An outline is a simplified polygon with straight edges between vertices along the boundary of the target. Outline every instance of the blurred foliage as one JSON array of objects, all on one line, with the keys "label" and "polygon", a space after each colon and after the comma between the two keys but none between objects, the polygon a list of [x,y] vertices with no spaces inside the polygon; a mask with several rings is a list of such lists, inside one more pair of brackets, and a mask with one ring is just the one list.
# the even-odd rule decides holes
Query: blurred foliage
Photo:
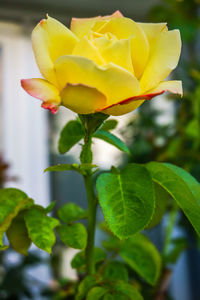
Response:
[{"label": "blurred foliage", "polygon": [[[190,172],[198,179],[200,179],[200,99],[200,76],[199,65],[200,67],[199,44],[200,16],[199,12],[200,8],[200,0],[163,0],[161,4],[153,8],[149,14],[149,21],[154,22],[162,22],[167,20],[169,29],[179,28],[180,30],[183,43],[182,55],[178,68],[172,74],[183,82],[184,95],[182,100],[173,101],[175,111],[174,122],[165,126],[158,122],[158,118],[162,118],[162,111],[157,110],[151,103],[145,103],[139,111],[137,116],[128,124],[129,131],[125,133],[131,142],[132,154],[131,161],[144,162],[151,160],[166,161],[173,163],[182,167]],[[175,100],[176,96],[168,96],[169,100]]]},{"label": "blurred foliage", "polygon": [[[178,28],[180,30],[183,44],[181,59],[177,68],[173,73],[174,78],[183,81],[183,99],[179,99],[175,96],[167,95],[167,99],[172,104],[174,109],[172,122],[166,124],[162,121],[163,115],[163,111],[156,107],[153,102],[145,102],[142,106],[133,116],[132,120],[130,120],[126,131],[122,132],[129,143],[132,155],[129,158],[129,162],[136,162],[145,163],[151,160],[161,162],[166,161],[182,167],[189,172],[200,181],[200,57],[199,53],[200,41],[200,0],[162,0],[160,4],[156,6],[149,12],[148,21],[153,22],[162,22],[167,21],[170,30]],[[181,239],[181,243],[178,243],[171,254],[172,259],[178,255],[184,250],[186,243],[191,250],[199,247],[199,242],[197,237],[184,215],[181,213],[177,223],[183,230],[188,240],[187,242]],[[192,297],[196,297],[195,290],[198,296],[198,287],[192,283]],[[168,207],[167,215],[170,214],[171,207]],[[167,270],[163,269],[163,276]],[[195,256],[195,261],[199,258]],[[189,257],[190,262],[193,257]],[[198,268],[198,264],[196,264],[195,268]]]}]

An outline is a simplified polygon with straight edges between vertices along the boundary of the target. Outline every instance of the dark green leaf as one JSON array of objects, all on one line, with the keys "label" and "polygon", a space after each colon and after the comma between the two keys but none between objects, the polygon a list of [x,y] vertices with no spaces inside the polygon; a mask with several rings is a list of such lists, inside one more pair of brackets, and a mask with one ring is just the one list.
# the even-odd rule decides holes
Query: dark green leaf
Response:
[{"label": "dark green leaf", "polygon": [[57,228],[57,231],[63,243],[70,247],[77,249],[83,249],[86,247],[87,239],[87,233],[86,229],[83,224],[79,223],[74,223],[76,224],[68,225],[62,225]]},{"label": "dark green leaf", "polygon": [[106,131],[110,131],[116,128],[118,123],[118,121],[114,119],[109,119],[111,120],[106,120],[104,124],[101,126],[101,130]]},{"label": "dark green leaf", "polygon": [[46,214],[51,212],[55,206],[56,205],[56,201],[52,201],[45,209],[46,210],[44,210]]},{"label": "dark green leaf", "polygon": [[126,146],[124,142],[117,137],[111,133],[107,131],[102,130],[98,130],[93,136],[95,138],[97,138],[103,140],[108,143],[114,146],[120,150],[129,154],[130,154],[130,151],[128,147]]},{"label": "dark green leaf", "polygon": [[8,229],[6,233],[6,234],[11,245],[14,250],[19,253],[23,255],[27,255],[28,254],[28,250],[31,244],[31,241],[28,235],[28,233],[24,219],[24,212],[20,212],[17,217],[14,218],[11,225]]},{"label": "dark green leaf", "polygon": [[[84,266],[85,266],[86,261],[85,260],[85,253],[86,252],[82,251],[78,253],[77,253],[72,260],[71,264],[72,268],[80,269],[81,268]],[[106,258],[106,253],[101,248],[95,247],[94,250],[94,260],[95,264],[96,264],[100,262],[105,260]]]},{"label": "dark green leaf", "polygon": [[146,228],[150,229],[151,228],[155,227],[158,223],[159,224],[166,210],[168,203],[169,195],[166,191],[166,190],[161,187],[161,186],[154,182],[155,196],[155,207],[153,216],[150,222]]},{"label": "dark green leaf", "polygon": [[97,165],[86,163],[81,164],[81,165],[75,163],[73,164],[60,164],[52,166],[49,167],[44,170],[44,172],[51,171],[75,171],[82,175],[87,175],[89,171],[90,172],[96,172],[98,167],[97,166]]},{"label": "dark green leaf", "polygon": [[59,152],[62,154],[66,153],[68,151],[84,137],[84,131],[83,127],[79,121],[78,120],[74,120],[67,123],[61,132],[61,133],[58,145]]},{"label": "dark green leaf", "polygon": [[0,247],[4,247],[3,242],[3,236],[4,234],[8,229],[11,224],[12,220],[17,216],[20,211],[30,208],[33,204],[33,200],[28,198],[28,196],[23,192],[17,189],[13,188],[7,188],[5,189],[1,189],[0,192]]},{"label": "dark green leaf", "polygon": [[75,269],[80,269],[85,266],[86,261],[85,260],[85,252],[83,251],[79,252],[73,257],[73,258],[71,262],[71,267]]},{"label": "dark green leaf", "polygon": [[66,223],[71,223],[71,222],[79,220],[87,217],[88,212],[80,207],[73,203],[68,203],[58,209],[58,215],[61,220]]},{"label": "dark green leaf", "polygon": [[85,297],[90,289],[95,286],[98,282],[98,281],[95,276],[90,275],[88,276],[87,276],[83,279],[79,285],[78,290],[78,292],[75,297],[75,300],[80,300],[85,299]]},{"label": "dark green leaf", "polygon": [[154,192],[152,179],[146,169],[141,165],[133,164],[129,164],[118,174],[108,173],[104,173],[99,176],[97,180],[97,188],[99,201],[105,218],[112,232],[121,239],[127,238],[141,230],[148,224],[153,214],[154,208]]},{"label": "dark green leaf", "polygon": [[92,300],[96,299],[97,300],[102,298],[102,297],[108,290],[102,287],[93,287],[88,293],[86,299],[87,300]]},{"label": "dark green leaf", "polygon": [[198,234],[200,235],[200,185],[191,175],[184,170],[178,167],[171,164],[165,163],[151,162],[146,165],[148,169],[152,176],[153,180],[159,184],[171,195],[178,205],[183,211],[195,229]]},{"label": "dark green leaf", "polygon": [[161,259],[160,255],[155,247],[147,237],[141,234],[136,234],[135,236],[125,241],[121,247],[120,254],[126,263],[131,267],[143,278],[151,285],[155,285],[159,277],[161,268]]},{"label": "dark green leaf", "polygon": [[104,273],[103,275],[106,280],[113,281],[119,280],[128,281],[128,273],[127,269],[124,264],[118,261],[113,261],[109,263],[108,263],[105,268]]},{"label": "dark green leaf", "polygon": [[[120,300],[124,299],[125,300],[143,300],[143,298],[142,296],[133,285],[127,283],[123,281],[117,281],[113,287],[114,291],[116,294],[114,298],[115,300],[119,299]],[[123,298],[123,296],[119,294],[119,298],[117,295],[118,292],[126,296],[126,297]]]},{"label": "dark green leaf", "polygon": [[60,224],[58,220],[51,217],[46,216],[44,212],[36,208],[33,208],[31,209],[25,213],[25,220],[29,235],[29,236],[35,245],[41,249],[49,253],[51,253],[51,251],[52,247],[55,242],[55,234],[53,229]]}]

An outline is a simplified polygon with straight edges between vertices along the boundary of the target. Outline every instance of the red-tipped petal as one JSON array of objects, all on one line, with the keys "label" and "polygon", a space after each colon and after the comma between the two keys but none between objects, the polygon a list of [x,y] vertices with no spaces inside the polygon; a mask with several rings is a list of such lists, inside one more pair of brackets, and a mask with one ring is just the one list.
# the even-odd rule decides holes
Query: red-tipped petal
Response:
[{"label": "red-tipped petal", "polygon": [[21,81],[21,85],[26,92],[30,95],[43,101],[42,107],[48,109],[53,113],[57,111],[61,101],[60,100],[59,90],[54,86],[47,81],[43,79],[37,78],[34,78],[30,79],[22,79]]},{"label": "red-tipped petal", "polygon": [[54,103],[44,102],[43,102],[41,106],[42,108],[50,110],[51,113],[54,114],[58,111],[58,105],[57,107]]},{"label": "red-tipped petal", "polygon": [[149,92],[149,93],[131,97],[129,98],[124,99],[121,101],[115,104],[108,106],[105,107],[99,110],[107,114],[114,115],[121,115],[129,112],[132,111],[142,104],[144,100],[151,100],[151,99],[168,91],[174,94],[178,94],[182,96],[182,85],[181,81],[164,81],[159,84],[156,88],[150,91]]}]

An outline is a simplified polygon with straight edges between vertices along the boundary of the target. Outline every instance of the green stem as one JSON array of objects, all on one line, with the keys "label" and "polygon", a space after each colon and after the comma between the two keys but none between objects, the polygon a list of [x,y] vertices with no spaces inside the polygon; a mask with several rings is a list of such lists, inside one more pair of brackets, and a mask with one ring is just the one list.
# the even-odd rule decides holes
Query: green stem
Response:
[{"label": "green stem", "polygon": [[[83,176],[88,200],[88,223],[87,230],[88,234],[86,250],[85,255],[86,253],[86,271],[87,275],[91,275],[95,272],[94,259],[94,250],[95,232],[96,218],[97,202],[94,191],[93,187],[92,178],[92,174],[89,172],[88,174]],[[84,163],[92,163],[91,141],[91,137],[87,132],[84,141],[84,143],[81,155],[81,162]]]},{"label": "green stem", "polygon": [[87,229],[88,233],[88,237],[86,249],[86,269],[87,275],[93,274],[95,272],[94,263],[94,249],[95,233],[96,217],[97,201],[96,201],[93,189],[92,180],[92,176],[90,175],[88,176],[84,176],[85,185],[87,193],[88,201],[88,227]]}]

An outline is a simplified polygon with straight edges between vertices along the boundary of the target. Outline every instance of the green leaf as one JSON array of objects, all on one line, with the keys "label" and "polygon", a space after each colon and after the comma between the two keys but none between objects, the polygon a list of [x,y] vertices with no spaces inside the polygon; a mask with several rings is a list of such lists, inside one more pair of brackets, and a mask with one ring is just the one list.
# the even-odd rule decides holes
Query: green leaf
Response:
[{"label": "green leaf", "polygon": [[0,190],[0,246],[3,251],[4,246],[3,243],[3,236],[10,226],[13,219],[17,216],[20,211],[30,208],[33,204],[33,200],[28,198],[28,197],[25,193],[20,190],[13,188],[6,188]]},{"label": "green leaf", "polygon": [[22,211],[22,212],[18,214],[18,216],[14,218],[11,225],[8,229],[6,233],[8,239],[13,249],[17,252],[23,255],[28,255],[28,250],[31,244],[31,241],[28,235],[28,233],[24,219],[24,211]]},{"label": "green leaf", "polygon": [[[80,269],[81,268],[86,265],[85,255],[85,251],[80,251],[82,252],[77,253],[72,260],[71,263],[72,268]],[[100,262],[105,260],[106,258],[106,254],[103,249],[96,247],[94,249],[94,263],[96,264]]]},{"label": "green leaf", "polygon": [[60,138],[58,144],[58,148],[60,153],[63,154],[67,152],[84,137],[84,131],[83,127],[79,121],[78,120],[74,120],[67,123],[61,132]]},{"label": "green leaf", "polygon": [[102,287],[93,287],[88,293],[86,299],[87,300],[92,300],[96,299],[97,300],[102,298],[102,297],[108,290]]},{"label": "green leaf", "polygon": [[55,206],[56,205],[56,201],[52,201],[44,210],[46,214],[51,212]]},{"label": "green leaf", "polygon": [[60,164],[52,166],[49,167],[44,170],[44,172],[51,171],[75,171],[82,175],[87,175],[87,174],[92,172],[94,173],[96,172],[98,168],[97,165],[86,163],[80,164],[73,163],[75,164]]},{"label": "green leaf", "polygon": [[83,279],[79,285],[78,290],[78,292],[75,297],[75,300],[80,300],[85,299],[85,297],[90,289],[95,286],[98,282],[97,278],[95,276],[91,275],[90,275],[88,276],[87,276]]},{"label": "green leaf", "polygon": [[85,258],[85,252],[83,251],[79,252],[73,257],[73,258],[71,262],[71,267],[75,269],[80,269],[85,266],[86,261]]},{"label": "green leaf", "polygon": [[168,163],[151,162],[146,165],[147,168],[151,174],[154,181],[161,185],[172,197],[183,211],[191,223],[198,234],[200,235],[200,184],[188,173],[184,170],[178,167]]},{"label": "green leaf", "polygon": [[107,131],[101,130],[96,131],[93,137],[96,138],[103,140],[108,143],[114,146],[120,150],[126,153],[130,154],[130,150],[129,149],[122,140],[121,140],[117,137],[111,133]]},{"label": "green leaf", "polygon": [[59,225],[59,221],[57,219],[47,216],[46,216],[44,212],[36,208],[31,209],[25,213],[25,222],[28,230],[29,236],[34,244],[41,249],[49,253],[51,253],[51,249],[55,242],[55,234],[53,229],[57,226]]},{"label": "green leaf", "polygon": [[161,267],[161,258],[159,253],[155,247],[147,237],[141,234],[137,234],[133,237],[132,237],[123,243],[120,252],[121,257],[123,258],[126,263],[151,285],[155,285],[160,275]]},{"label": "green leaf", "polygon": [[155,198],[154,195],[153,183],[151,177],[144,166],[137,164],[128,164],[119,174],[115,173],[104,173],[99,176],[97,180],[97,187],[98,197],[105,219],[109,226],[111,231],[118,237],[121,239],[127,238],[141,230],[148,224],[153,214]]},{"label": "green leaf", "polygon": [[62,225],[57,228],[57,231],[63,243],[70,247],[77,249],[85,249],[87,242],[87,233],[86,229],[83,224],[79,223],[75,223],[75,224],[67,226],[68,225]]},{"label": "green leaf", "polygon": [[[113,289],[116,294],[114,295],[114,299],[116,300],[120,299],[118,300],[143,300],[143,298],[142,296],[133,285],[127,283],[123,281],[118,281],[114,284]],[[120,294],[127,296],[123,298],[123,296],[121,295]],[[117,293],[121,293],[119,294]]]},{"label": "green leaf", "polygon": [[118,123],[118,121],[114,119],[109,119],[111,120],[106,120],[101,127],[101,130],[106,131],[110,131],[116,128]]},{"label": "green leaf", "polygon": [[155,182],[154,181],[155,197],[155,206],[154,213],[150,222],[147,226],[146,228],[149,229],[154,227],[159,224],[162,218],[165,213],[168,203],[169,198],[169,194],[167,193],[165,189],[164,189],[159,185]]},{"label": "green leaf", "polygon": [[71,222],[79,220],[87,217],[88,213],[88,212],[80,207],[73,203],[68,203],[58,209],[58,215],[61,220],[66,223],[71,223]]},{"label": "green leaf", "polygon": [[103,276],[105,280],[114,281],[119,280],[128,281],[128,273],[127,269],[124,264],[118,261],[113,261],[109,263],[108,263],[105,268]]}]

